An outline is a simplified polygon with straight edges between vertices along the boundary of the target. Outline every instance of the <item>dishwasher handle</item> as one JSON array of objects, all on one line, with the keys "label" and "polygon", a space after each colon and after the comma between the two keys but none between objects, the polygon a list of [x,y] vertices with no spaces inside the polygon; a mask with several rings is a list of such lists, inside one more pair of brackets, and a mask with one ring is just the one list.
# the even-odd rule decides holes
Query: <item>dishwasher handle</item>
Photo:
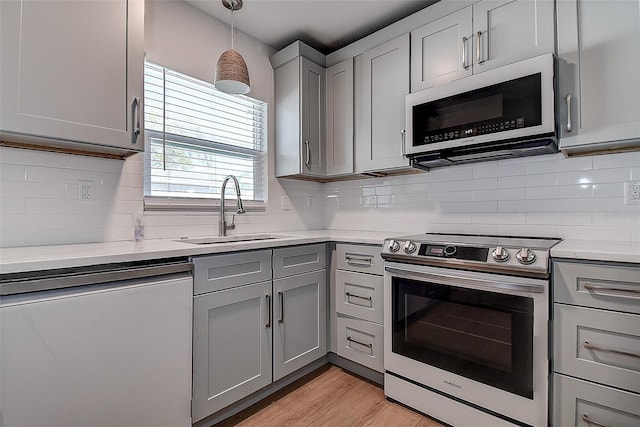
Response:
[{"label": "dishwasher handle", "polygon": [[4,280],[0,284],[0,296],[4,296],[49,290],[61,289],[74,287],[107,283],[126,280],[154,277],[176,273],[193,272],[193,263],[184,261],[176,261],[157,264],[145,264],[123,268],[105,266],[102,270],[75,273],[71,274],[59,274],[45,275],[41,277],[25,277],[24,279]]}]

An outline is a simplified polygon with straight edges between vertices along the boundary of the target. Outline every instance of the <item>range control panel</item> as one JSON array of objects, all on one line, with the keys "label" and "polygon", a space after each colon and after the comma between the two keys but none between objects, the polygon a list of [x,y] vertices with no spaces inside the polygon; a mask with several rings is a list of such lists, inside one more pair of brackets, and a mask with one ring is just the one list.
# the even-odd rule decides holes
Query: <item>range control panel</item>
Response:
[{"label": "range control panel", "polygon": [[543,274],[548,275],[549,250],[545,248],[532,248],[524,246],[507,246],[433,242],[422,242],[411,237],[386,239],[381,254],[384,259],[399,262],[442,266],[456,268],[477,269],[485,271],[493,271],[522,272],[526,274],[530,272],[539,275]]}]

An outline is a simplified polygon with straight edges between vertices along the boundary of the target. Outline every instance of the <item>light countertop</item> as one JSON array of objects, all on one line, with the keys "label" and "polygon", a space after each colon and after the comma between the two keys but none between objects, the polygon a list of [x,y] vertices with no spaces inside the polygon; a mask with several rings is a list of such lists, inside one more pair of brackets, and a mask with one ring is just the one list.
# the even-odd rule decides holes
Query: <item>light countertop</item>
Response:
[{"label": "light countertop", "polygon": [[551,249],[551,256],[557,258],[564,258],[603,261],[623,262],[640,264],[640,242],[608,241],[580,240],[565,240],[560,243]]},{"label": "light countertop", "polygon": [[[342,242],[381,245],[386,237],[392,237],[395,233],[334,230],[314,230],[273,233],[277,238],[265,240],[199,245],[167,239],[147,240],[140,242],[129,241],[79,244],[6,248],[0,248],[0,274],[24,272],[136,261],[183,257],[248,250],[325,242]],[[551,250],[551,257],[603,261],[614,261],[640,264],[640,242],[595,241],[585,240],[564,240]]]},{"label": "light countertop", "polygon": [[313,231],[301,231],[270,233],[278,238],[237,242],[200,245],[168,239],[145,240],[141,242],[127,241],[26,247],[0,248],[0,274],[47,270],[54,269],[80,267],[92,265],[151,260],[156,259],[184,257],[267,248],[326,242],[331,241],[381,245],[389,233],[341,231],[331,230],[315,230]]}]

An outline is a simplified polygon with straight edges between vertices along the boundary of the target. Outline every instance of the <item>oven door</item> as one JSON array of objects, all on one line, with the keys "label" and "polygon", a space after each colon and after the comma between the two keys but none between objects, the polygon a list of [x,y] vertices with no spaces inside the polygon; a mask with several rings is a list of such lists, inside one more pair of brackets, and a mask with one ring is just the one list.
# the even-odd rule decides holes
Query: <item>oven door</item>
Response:
[{"label": "oven door", "polygon": [[541,425],[546,423],[548,376],[548,281],[542,280],[387,262],[385,266],[385,370],[428,388],[454,397],[501,415],[532,425]]}]

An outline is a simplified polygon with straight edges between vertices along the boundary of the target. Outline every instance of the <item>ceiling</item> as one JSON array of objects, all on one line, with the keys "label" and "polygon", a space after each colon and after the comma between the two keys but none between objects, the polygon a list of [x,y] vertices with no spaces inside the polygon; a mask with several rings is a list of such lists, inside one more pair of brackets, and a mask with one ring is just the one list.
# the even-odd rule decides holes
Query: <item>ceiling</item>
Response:
[{"label": "ceiling", "polygon": [[[242,10],[235,12],[235,28],[272,47],[279,50],[295,41],[300,40],[325,54],[335,51],[371,33],[432,4],[434,0],[279,0],[244,0]],[[188,3],[223,22],[230,24],[231,12],[223,6],[221,0],[184,0]]]}]

